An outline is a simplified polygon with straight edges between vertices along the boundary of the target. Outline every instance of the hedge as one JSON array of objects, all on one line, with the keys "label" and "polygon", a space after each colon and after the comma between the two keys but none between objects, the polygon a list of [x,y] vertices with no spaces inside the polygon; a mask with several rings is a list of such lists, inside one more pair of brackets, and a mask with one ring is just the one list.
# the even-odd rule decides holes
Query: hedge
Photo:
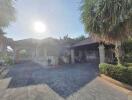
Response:
[{"label": "hedge", "polygon": [[103,63],[99,65],[101,75],[102,74],[104,74],[113,78],[114,79],[115,79],[124,83],[126,83],[130,85],[132,85],[132,67],[126,67],[113,65],[104,63]]},{"label": "hedge", "polygon": [[128,67],[132,67],[132,63],[125,63],[124,65]]}]

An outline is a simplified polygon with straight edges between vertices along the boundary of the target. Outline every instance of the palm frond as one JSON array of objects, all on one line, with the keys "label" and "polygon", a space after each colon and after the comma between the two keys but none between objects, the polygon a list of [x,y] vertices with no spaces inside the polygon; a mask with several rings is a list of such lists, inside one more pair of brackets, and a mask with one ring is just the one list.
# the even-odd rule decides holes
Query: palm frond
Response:
[{"label": "palm frond", "polygon": [[[132,0],[97,0],[93,3],[92,3],[88,0],[84,0],[82,11],[82,22],[84,23],[85,29],[86,31],[91,33],[92,34],[96,35],[106,41],[112,42],[115,41],[122,41],[127,38],[132,36]],[[90,3],[92,4],[89,4]],[[87,7],[88,6],[90,7]]]},{"label": "palm frond", "polygon": [[11,22],[15,20],[15,8],[13,6],[13,1],[11,0],[0,0],[0,27],[3,27],[1,28],[6,27],[7,27]]}]

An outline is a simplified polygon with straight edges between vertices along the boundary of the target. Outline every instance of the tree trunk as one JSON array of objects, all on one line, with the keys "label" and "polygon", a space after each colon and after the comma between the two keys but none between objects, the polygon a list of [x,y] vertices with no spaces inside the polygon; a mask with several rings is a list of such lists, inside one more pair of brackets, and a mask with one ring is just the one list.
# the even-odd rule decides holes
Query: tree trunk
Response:
[{"label": "tree trunk", "polygon": [[119,66],[123,65],[121,63],[121,56],[120,47],[119,43],[116,43],[115,46],[115,53],[117,60],[117,65]]}]

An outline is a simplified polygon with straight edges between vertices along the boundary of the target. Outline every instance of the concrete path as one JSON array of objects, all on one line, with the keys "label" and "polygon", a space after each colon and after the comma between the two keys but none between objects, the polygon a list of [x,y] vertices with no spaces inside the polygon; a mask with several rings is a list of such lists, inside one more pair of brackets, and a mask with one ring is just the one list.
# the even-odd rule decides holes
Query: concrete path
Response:
[{"label": "concrete path", "polygon": [[10,89],[4,90],[0,92],[0,100],[65,100],[61,97],[46,85],[38,85],[36,86],[32,86],[17,88]]},{"label": "concrete path", "polygon": [[70,98],[69,96],[67,100],[128,100],[128,96],[126,91],[123,90],[118,88],[112,84],[108,83],[109,82],[104,82],[103,80],[98,77],[97,78],[88,84],[77,92],[70,96]]},{"label": "concrete path", "polygon": [[9,86],[11,79],[12,78],[8,78],[0,80],[0,91],[7,89],[8,85]]},{"label": "concrete path", "polygon": [[[8,83],[8,87],[1,90],[0,88],[0,100],[127,100],[128,97],[126,93],[103,81],[99,78],[97,77],[98,75],[98,69],[97,65],[91,64],[80,64],[72,65],[58,66],[58,68],[51,68],[47,69],[42,66],[32,62],[28,62],[28,63],[19,64],[12,68],[7,75],[6,78],[10,77],[13,78],[9,81],[7,81]],[[0,86],[2,86],[2,82],[0,80]]]}]

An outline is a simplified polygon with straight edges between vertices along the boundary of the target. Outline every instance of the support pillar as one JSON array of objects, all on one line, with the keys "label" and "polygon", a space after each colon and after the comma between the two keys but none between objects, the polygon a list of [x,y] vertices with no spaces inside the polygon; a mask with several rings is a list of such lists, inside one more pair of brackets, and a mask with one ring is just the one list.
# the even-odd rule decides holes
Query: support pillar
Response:
[{"label": "support pillar", "polygon": [[75,63],[75,58],[74,49],[71,49],[71,62],[74,63]]},{"label": "support pillar", "polygon": [[99,53],[100,59],[100,63],[104,63],[105,61],[105,48],[103,44],[102,44],[100,45],[99,46]]}]

